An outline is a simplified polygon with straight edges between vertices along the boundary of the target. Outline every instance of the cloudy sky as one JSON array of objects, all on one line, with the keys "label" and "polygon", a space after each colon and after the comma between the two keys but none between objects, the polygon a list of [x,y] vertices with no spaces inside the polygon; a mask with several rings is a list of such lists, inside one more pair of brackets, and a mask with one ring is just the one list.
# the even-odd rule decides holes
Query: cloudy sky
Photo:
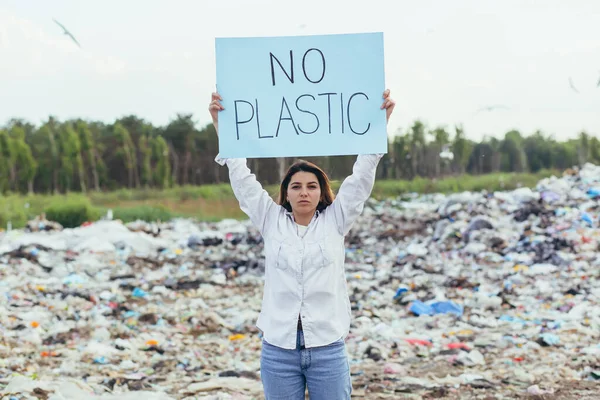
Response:
[{"label": "cloudy sky", "polygon": [[[495,0],[422,0],[418,2],[398,0],[304,0],[297,2],[278,0],[177,1],[139,0],[53,0],[0,0],[0,125],[15,116],[38,124],[50,115],[63,119],[79,117],[113,122],[115,118],[133,113],[156,124],[165,124],[178,113],[193,113],[199,127],[210,121],[206,108],[215,83],[214,37],[233,36],[269,36],[384,31],[385,41],[386,85],[398,101],[398,107],[390,123],[390,131],[405,129],[418,117],[429,126],[463,124],[469,137],[478,139],[485,135],[501,135],[514,127],[527,134],[540,129],[561,139],[574,136],[581,130],[600,135],[600,58],[600,0]],[[54,22],[54,18],[66,25],[83,45],[81,49],[75,46]],[[497,103],[511,108],[478,113],[477,109]],[[579,94],[568,85],[570,76]]]}]

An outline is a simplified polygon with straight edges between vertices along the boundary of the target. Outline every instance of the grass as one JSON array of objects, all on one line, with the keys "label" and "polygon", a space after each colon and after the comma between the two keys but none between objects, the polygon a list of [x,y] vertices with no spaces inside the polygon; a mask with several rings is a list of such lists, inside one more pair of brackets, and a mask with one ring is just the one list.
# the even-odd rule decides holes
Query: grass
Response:
[{"label": "grass", "polygon": [[489,191],[512,190],[521,187],[535,187],[541,179],[555,175],[561,175],[556,171],[545,170],[537,173],[499,173],[473,176],[473,175],[464,175],[453,177],[448,177],[441,179],[431,179],[417,178],[410,181],[381,181],[376,183],[373,192],[373,196],[377,198],[397,197],[407,193],[453,193],[467,191],[480,191],[485,190]]},{"label": "grass", "polygon": [[[173,217],[192,217],[205,221],[214,221],[226,218],[242,219],[246,217],[241,210],[229,184],[215,184],[199,186],[183,186],[164,190],[150,189],[123,189],[111,192],[92,192],[85,195],[75,193],[64,195],[9,195],[0,197],[0,227],[6,227],[9,220],[14,228],[22,227],[32,218],[44,212],[65,226],[77,226],[83,221],[94,220],[105,214],[108,209],[112,209],[114,217],[129,222],[137,219],[148,220],[168,220]],[[538,173],[509,174],[503,173],[473,176],[465,175],[440,179],[431,179],[417,178],[413,180],[376,180],[372,196],[378,199],[401,196],[410,193],[445,193],[488,190],[488,191],[511,190],[520,187],[534,187],[540,179],[559,173],[546,170]],[[270,195],[276,196],[278,188],[275,184],[264,187]],[[341,181],[332,182],[334,191],[338,191]]]}]

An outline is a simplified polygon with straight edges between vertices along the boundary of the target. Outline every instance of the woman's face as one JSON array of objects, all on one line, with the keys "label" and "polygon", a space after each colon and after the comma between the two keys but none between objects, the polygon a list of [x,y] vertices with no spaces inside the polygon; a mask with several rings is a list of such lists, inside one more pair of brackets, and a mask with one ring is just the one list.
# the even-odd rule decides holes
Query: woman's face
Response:
[{"label": "woman's face", "polygon": [[291,179],[287,189],[287,200],[290,204],[293,211],[296,212],[303,213],[314,212],[318,206],[321,196],[321,189],[316,175],[310,172],[301,171],[294,174]]}]

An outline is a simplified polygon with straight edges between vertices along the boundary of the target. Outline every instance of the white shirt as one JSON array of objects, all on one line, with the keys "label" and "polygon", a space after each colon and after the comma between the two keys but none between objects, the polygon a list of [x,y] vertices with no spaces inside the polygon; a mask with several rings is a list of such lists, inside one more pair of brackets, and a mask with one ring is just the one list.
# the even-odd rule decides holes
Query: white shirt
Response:
[{"label": "white shirt", "polygon": [[370,196],[375,180],[376,169],[382,154],[359,155],[353,167],[353,173],[344,180],[333,203],[321,212],[317,212],[307,227],[305,235],[301,237],[292,214],[276,203],[263,188],[247,166],[246,159],[221,159],[218,155],[215,161],[221,165],[228,165],[230,184],[243,212],[247,214],[263,237],[265,258],[265,278],[262,305],[257,324],[268,343],[286,349],[296,349],[298,316],[300,316],[304,335],[305,347],[309,348],[327,345],[346,337],[349,332],[351,317],[351,311],[344,266],[345,258],[344,238],[364,208],[364,203]]},{"label": "white shirt", "polygon": [[308,227],[309,226],[299,225],[301,224],[296,224],[297,228],[298,235],[303,239],[307,231]]}]

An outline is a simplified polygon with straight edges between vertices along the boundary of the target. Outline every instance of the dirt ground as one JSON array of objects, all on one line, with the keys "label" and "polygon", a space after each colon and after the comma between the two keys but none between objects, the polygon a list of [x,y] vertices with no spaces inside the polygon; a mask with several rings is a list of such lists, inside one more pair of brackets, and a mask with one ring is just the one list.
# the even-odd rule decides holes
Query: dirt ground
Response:
[{"label": "dirt ground", "polygon": [[[478,380],[469,385],[434,385],[428,388],[418,384],[419,378],[423,378],[423,382],[432,383],[432,377],[442,378],[446,376],[459,376],[463,374],[477,374],[477,371],[462,367],[457,367],[439,362],[423,362],[413,366],[404,374],[395,375],[381,374],[382,366],[380,362],[354,369],[355,373],[360,370],[361,374],[353,374],[353,399],[385,400],[392,399],[436,399],[459,400],[473,399],[484,400],[516,399],[537,400],[600,400],[600,381],[556,379],[550,378],[532,382],[521,382],[506,377],[491,381],[485,380]],[[528,392],[528,388],[536,384],[542,394],[533,394]],[[404,378],[408,375],[415,378],[414,383],[408,383]]]},{"label": "dirt ground", "polygon": [[398,399],[421,399],[428,400],[435,399],[458,400],[474,399],[481,400],[517,399],[536,400],[600,400],[600,383],[589,381],[563,381],[549,384],[548,386],[540,387],[544,390],[554,392],[550,394],[536,395],[527,393],[527,385],[520,386],[510,385],[502,385],[486,388],[476,388],[466,385],[455,388],[440,387],[433,389],[426,389],[415,387],[390,385],[385,389],[376,386],[364,389],[360,388],[353,391],[353,399],[385,400]]}]

